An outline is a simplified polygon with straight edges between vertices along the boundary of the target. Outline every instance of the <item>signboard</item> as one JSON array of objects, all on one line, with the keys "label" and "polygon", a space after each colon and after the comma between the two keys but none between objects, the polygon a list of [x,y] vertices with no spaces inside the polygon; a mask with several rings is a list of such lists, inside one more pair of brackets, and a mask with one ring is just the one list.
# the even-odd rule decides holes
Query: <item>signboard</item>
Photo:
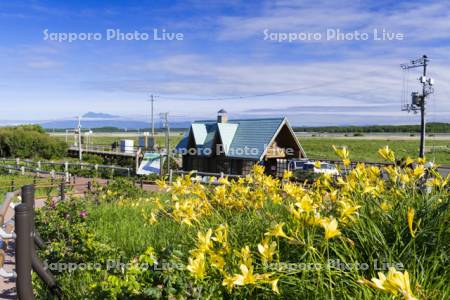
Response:
[{"label": "signboard", "polygon": [[161,162],[163,162],[163,160],[160,153],[152,152],[146,152],[141,163],[137,172],[138,175],[160,174],[161,166]]}]

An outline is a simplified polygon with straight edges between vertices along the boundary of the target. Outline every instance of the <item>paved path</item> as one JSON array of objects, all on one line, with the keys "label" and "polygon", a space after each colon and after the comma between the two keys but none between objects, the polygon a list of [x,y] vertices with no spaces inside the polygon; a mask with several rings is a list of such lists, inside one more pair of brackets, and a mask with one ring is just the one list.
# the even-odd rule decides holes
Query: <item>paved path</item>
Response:
[{"label": "paved path", "polygon": [[[15,279],[7,279],[0,277],[0,299],[16,299]],[[12,271],[15,265],[14,246],[14,242],[10,240],[8,247],[6,251],[4,268],[8,271]],[[86,191],[88,182],[92,182],[93,178],[76,178],[76,185],[73,190],[73,195],[77,195],[82,196]],[[158,187],[154,185],[146,184],[142,188],[147,191],[159,191]],[[35,199],[35,207],[40,208],[44,206],[46,198]],[[4,219],[7,221],[13,217],[13,210],[9,209]],[[107,180],[103,179],[95,179],[101,185],[107,185]],[[53,198],[58,201],[59,197],[58,197]]]}]

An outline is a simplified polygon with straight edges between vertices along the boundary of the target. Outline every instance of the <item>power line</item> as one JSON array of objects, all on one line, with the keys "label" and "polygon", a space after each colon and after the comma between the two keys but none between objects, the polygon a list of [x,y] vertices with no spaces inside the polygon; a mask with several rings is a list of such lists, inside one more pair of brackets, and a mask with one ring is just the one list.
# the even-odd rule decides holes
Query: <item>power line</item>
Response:
[{"label": "power line", "polygon": [[223,97],[207,98],[175,97],[167,95],[159,95],[158,97],[162,99],[175,100],[199,101],[209,101],[230,100],[234,100],[252,98],[263,97],[277,95],[286,94],[298,91],[312,89],[341,83],[346,80],[349,80],[359,78],[364,75],[369,73],[367,73],[345,78],[341,78],[335,81],[324,82],[319,84],[308,86],[304,86],[296,88],[271,92],[255,94],[251,95],[235,96]]}]

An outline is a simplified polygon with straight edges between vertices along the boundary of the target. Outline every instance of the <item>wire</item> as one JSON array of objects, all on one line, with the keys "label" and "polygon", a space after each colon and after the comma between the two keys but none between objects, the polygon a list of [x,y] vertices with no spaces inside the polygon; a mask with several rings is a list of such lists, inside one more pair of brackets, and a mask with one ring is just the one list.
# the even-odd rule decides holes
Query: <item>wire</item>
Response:
[{"label": "wire", "polygon": [[370,72],[355,76],[344,78],[334,81],[325,82],[318,84],[309,86],[305,86],[291,89],[276,91],[264,93],[250,95],[238,96],[220,97],[210,98],[201,98],[179,97],[175,97],[167,95],[159,95],[158,97],[162,99],[175,100],[199,101],[209,101],[228,100],[232,100],[252,98],[271,96],[276,95],[287,94],[298,91],[312,89],[326,86],[333,85],[340,83],[345,80],[349,80],[359,78],[364,75],[372,73]]}]

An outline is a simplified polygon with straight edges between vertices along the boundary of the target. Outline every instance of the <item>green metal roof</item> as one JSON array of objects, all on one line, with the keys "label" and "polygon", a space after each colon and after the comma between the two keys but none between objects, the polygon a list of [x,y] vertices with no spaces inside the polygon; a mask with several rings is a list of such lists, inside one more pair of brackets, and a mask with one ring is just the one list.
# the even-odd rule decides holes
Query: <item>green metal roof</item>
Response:
[{"label": "green metal roof", "polygon": [[189,144],[189,140],[191,136],[203,136],[203,133],[199,134],[198,131],[204,132],[199,125],[203,125],[207,133],[203,143],[196,145],[199,155],[204,155],[206,148],[209,153],[215,152],[215,137],[220,138],[225,149],[225,156],[235,158],[240,158],[256,160],[260,160],[262,156],[280,127],[286,119],[284,118],[268,118],[266,119],[246,119],[230,120],[226,123],[218,123],[214,120],[195,121],[192,125],[189,131],[178,144],[176,148],[179,151],[186,151]]}]

